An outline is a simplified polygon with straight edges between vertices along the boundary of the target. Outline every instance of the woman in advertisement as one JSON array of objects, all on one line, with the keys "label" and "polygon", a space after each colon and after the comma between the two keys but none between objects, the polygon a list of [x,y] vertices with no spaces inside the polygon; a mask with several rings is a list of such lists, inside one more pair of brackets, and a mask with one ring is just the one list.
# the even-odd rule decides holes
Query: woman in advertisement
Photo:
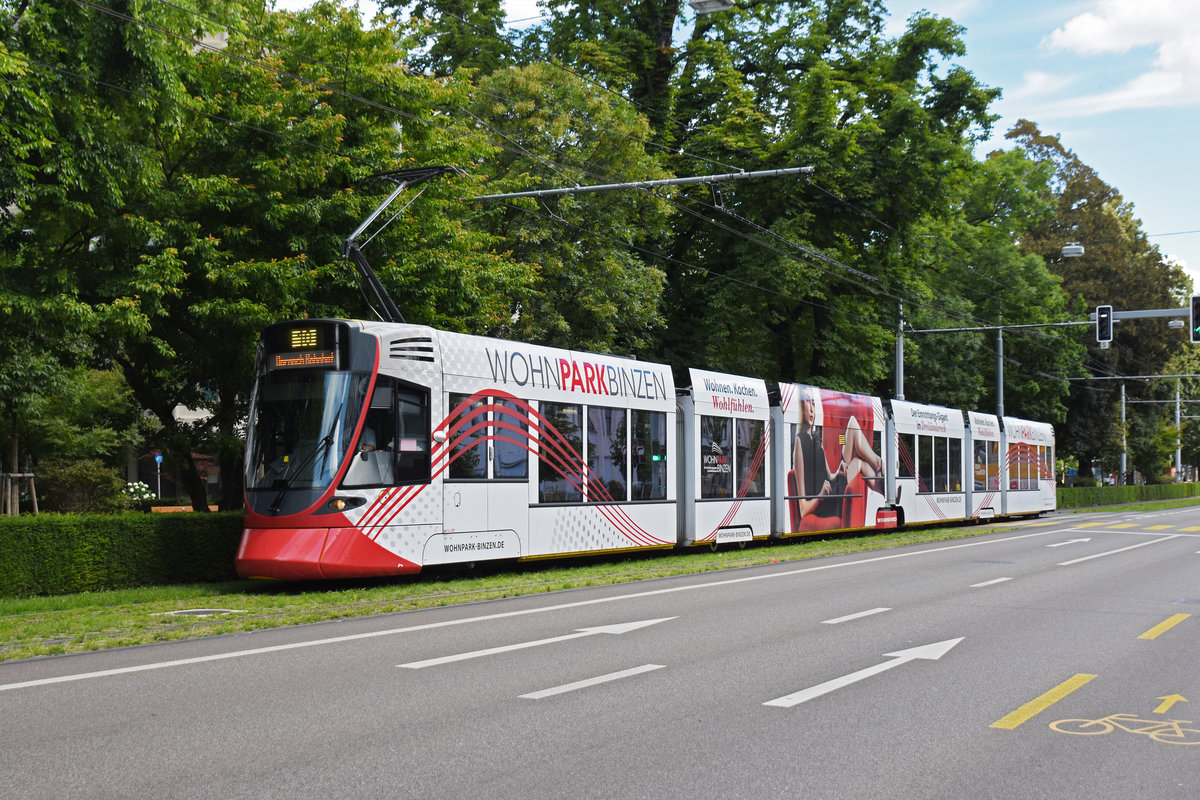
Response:
[{"label": "woman in advertisement", "polygon": [[849,416],[846,422],[840,459],[836,469],[831,471],[824,451],[822,430],[818,423],[818,388],[804,389],[801,400],[801,421],[794,445],[793,461],[798,494],[799,530],[833,529],[861,525],[863,521],[847,519],[848,498],[856,494],[850,490],[857,477],[862,477],[859,487],[870,487],[880,491],[879,482],[883,480],[883,459],[873,451],[871,442],[854,415]]}]

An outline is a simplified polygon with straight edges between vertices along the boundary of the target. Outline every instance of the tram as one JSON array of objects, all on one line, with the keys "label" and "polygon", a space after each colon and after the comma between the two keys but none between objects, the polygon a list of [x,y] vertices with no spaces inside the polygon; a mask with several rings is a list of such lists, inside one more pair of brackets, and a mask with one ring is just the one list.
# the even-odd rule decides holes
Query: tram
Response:
[{"label": "tram", "polygon": [[402,322],[306,319],[275,324],[263,332],[256,363],[245,466],[246,520],[235,568],[244,577],[301,580],[413,574],[430,565],[501,559],[521,560],[727,544],[847,531],[1035,514],[1054,509],[1054,431],[1041,423],[694,369],[679,388],[668,365],[454,333]]}]

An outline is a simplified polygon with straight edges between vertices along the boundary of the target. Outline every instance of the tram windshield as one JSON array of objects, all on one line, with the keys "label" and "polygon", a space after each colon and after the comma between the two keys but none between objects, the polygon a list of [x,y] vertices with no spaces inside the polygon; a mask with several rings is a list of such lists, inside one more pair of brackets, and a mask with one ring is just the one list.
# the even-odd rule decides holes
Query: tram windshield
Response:
[{"label": "tram windshield", "polygon": [[328,370],[282,370],[260,374],[251,408],[251,423],[248,433],[245,483],[251,503],[257,510],[278,513],[282,502],[290,509],[308,505],[332,483],[348,453],[359,418],[366,404],[370,375]]}]

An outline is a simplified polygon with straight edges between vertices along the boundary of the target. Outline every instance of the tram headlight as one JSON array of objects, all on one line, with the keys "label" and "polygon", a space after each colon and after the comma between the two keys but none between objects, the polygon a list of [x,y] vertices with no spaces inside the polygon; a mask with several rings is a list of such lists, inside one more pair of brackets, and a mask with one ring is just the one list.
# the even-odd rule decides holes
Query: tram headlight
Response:
[{"label": "tram headlight", "polygon": [[365,499],[360,497],[335,497],[328,501],[326,506],[329,511],[338,512],[361,506],[365,504]]}]

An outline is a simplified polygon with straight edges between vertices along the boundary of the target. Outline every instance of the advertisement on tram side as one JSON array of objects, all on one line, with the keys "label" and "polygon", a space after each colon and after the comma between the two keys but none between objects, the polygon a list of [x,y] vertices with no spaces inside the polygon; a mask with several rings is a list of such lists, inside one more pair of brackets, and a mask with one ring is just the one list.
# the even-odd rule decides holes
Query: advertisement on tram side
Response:
[{"label": "advertisement on tram side", "polygon": [[871,527],[892,527],[897,523],[894,513],[885,509],[885,466],[883,442],[885,419],[881,401],[877,398],[796,384],[780,385],[781,404],[785,426],[788,513],[789,531],[796,532]]}]

